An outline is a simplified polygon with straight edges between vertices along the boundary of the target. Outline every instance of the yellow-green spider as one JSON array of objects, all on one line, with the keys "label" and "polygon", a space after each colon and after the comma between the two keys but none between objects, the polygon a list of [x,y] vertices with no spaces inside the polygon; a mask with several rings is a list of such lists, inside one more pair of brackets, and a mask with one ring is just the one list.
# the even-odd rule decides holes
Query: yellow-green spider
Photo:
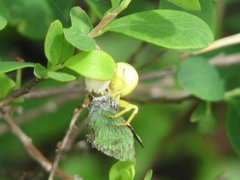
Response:
[{"label": "yellow-green spider", "polygon": [[116,71],[114,77],[109,81],[102,81],[85,78],[85,82],[87,90],[91,93],[92,92],[99,94],[110,96],[113,100],[117,102],[117,103],[121,109],[117,114],[113,115],[107,115],[108,117],[115,118],[119,117],[123,115],[127,112],[133,110],[131,114],[127,120],[123,123],[119,124],[115,124],[115,125],[120,126],[128,126],[138,112],[138,108],[137,106],[126,101],[121,99],[121,98],[126,96],[130,94],[136,87],[138,83],[138,74],[134,67],[127,63],[123,62],[120,62],[116,63]]}]

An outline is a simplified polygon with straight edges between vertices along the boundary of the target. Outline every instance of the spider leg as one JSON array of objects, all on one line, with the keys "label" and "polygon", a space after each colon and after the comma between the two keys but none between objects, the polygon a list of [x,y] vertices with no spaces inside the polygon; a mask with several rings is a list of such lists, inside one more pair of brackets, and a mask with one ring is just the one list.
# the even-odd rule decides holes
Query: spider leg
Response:
[{"label": "spider leg", "polygon": [[126,126],[130,124],[130,123],[133,119],[136,114],[137,114],[138,110],[138,106],[137,106],[133,104],[131,104],[126,101],[122,100],[118,100],[119,106],[124,109],[119,112],[113,115],[111,115],[108,117],[117,118],[121,116],[127,112],[131,110],[133,110],[133,111],[129,117],[125,122],[121,123],[116,123],[113,125],[120,126]]}]

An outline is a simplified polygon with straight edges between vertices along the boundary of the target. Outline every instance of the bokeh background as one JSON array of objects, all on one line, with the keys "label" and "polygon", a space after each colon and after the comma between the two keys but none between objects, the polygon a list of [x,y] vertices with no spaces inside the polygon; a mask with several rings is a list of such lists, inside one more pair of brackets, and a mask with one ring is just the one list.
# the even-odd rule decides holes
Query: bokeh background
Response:
[{"label": "bokeh background", "polygon": [[[142,139],[145,147],[141,148],[136,142],[136,180],[141,180],[149,168],[153,170],[153,180],[197,180],[220,179],[238,180],[240,176],[240,161],[230,144],[225,132],[224,125],[227,114],[227,105],[222,102],[213,104],[213,111],[217,121],[214,131],[202,131],[198,124],[190,122],[191,114],[200,102],[194,98],[173,101],[163,98],[168,97],[174,98],[182,93],[177,84],[175,74],[170,73],[165,75],[151,76],[152,72],[165,71],[177,66],[180,60],[178,51],[166,49],[145,43],[126,36],[113,33],[107,33],[97,39],[97,44],[117,61],[129,61],[138,70],[140,77],[139,85],[133,94],[125,99],[139,106],[139,111],[132,123],[134,128]],[[10,17],[8,26],[0,32],[0,61],[14,60],[21,58],[28,62],[38,62],[46,66],[46,59],[43,48],[45,35],[50,24],[54,19],[60,19],[66,28],[70,26],[69,11],[73,6],[81,6],[90,16],[92,21],[95,25],[110,6],[110,2],[106,0],[8,0],[3,0],[7,6]],[[79,104],[84,96],[83,85],[83,80],[80,76],[79,81],[70,84],[62,83],[51,80],[44,80],[34,87],[34,92],[49,92],[58,89],[65,90],[61,93],[49,96],[19,99],[15,106],[18,115],[16,120],[27,135],[32,138],[33,142],[49,159],[53,160],[57,142],[63,138],[73,110]],[[86,135],[90,130],[86,127],[76,137],[72,147],[68,149],[60,163],[60,168],[70,174],[78,174],[88,180],[107,180],[109,170],[116,160],[103,154],[92,148],[86,141]],[[47,179],[47,174],[36,162],[31,159],[24,148],[15,136],[10,133],[4,122],[0,120],[0,180],[23,179]],[[203,0],[199,0],[206,13],[197,12],[196,14],[206,21],[214,32],[216,39],[240,32],[240,2],[236,0],[215,0],[209,5]],[[160,8],[182,9],[165,0],[133,0],[128,8],[120,16],[135,12]],[[239,78],[240,66],[236,64],[234,67],[222,68],[218,69],[224,80],[229,79],[226,84],[226,89],[240,84]],[[222,53],[229,54],[239,52],[240,46],[236,45],[214,51],[204,55],[207,59]],[[26,82],[33,77],[32,69],[23,69],[23,82]],[[79,123],[85,119],[88,111],[86,110],[81,115]],[[9,73],[9,77],[15,78],[15,73]]]}]

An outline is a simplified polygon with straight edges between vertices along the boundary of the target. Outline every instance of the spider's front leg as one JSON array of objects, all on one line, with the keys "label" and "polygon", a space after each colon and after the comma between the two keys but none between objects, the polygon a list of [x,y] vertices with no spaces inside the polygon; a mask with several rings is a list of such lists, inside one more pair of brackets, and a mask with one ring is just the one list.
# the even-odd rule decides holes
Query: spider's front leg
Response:
[{"label": "spider's front leg", "polygon": [[133,104],[131,104],[126,101],[120,99],[120,100],[117,101],[120,107],[121,108],[123,109],[119,112],[113,115],[106,115],[109,117],[113,118],[117,118],[121,116],[127,112],[131,110],[133,110],[133,111],[129,117],[125,122],[121,123],[114,123],[114,125],[119,126],[125,126],[130,125],[130,123],[133,119],[137,113],[138,111],[138,106],[137,106]]}]

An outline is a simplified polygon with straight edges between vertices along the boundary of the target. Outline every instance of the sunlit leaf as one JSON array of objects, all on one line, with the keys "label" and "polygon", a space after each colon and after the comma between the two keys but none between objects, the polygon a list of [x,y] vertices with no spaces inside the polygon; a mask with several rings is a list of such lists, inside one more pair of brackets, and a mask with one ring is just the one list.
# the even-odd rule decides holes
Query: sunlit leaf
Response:
[{"label": "sunlit leaf", "polygon": [[83,32],[78,28],[74,26],[71,27],[67,29],[64,29],[64,33],[66,40],[70,43],[75,47],[81,50],[88,51],[90,51],[96,49],[96,43],[94,39],[90,38],[87,34]]},{"label": "sunlit leaf", "polygon": [[79,28],[81,31],[86,33],[90,31],[92,29],[92,25],[90,20],[88,16],[84,10],[79,7],[75,7],[71,9],[70,14],[72,26]]},{"label": "sunlit leaf", "polygon": [[47,75],[47,69],[43,66],[40,64],[36,64],[34,68],[34,74],[36,77],[42,79],[40,78],[45,78]]},{"label": "sunlit leaf", "polygon": [[82,52],[75,55],[66,61],[65,66],[69,68],[83,76],[93,79],[103,80],[107,80],[111,79],[114,75],[116,67],[115,68],[115,63],[112,57],[105,52],[104,51],[96,50],[92,50],[94,51],[86,52]]},{"label": "sunlit leaf", "polygon": [[45,54],[50,64],[55,65],[62,63],[67,59],[73,55],[74,51],[74,50],[73,46],[66,41],[64,37],[63,28],[61,22],[58,20],[57,20],[53,22],[49,28],[45,41],[44,48]]},{"label": "sunlit leaf", "polygon": [[34,67],[35,65],[34,63],[20,62],[11,61],[1,62],[0,60],[0,73],[4,73],[12,71],[19,69],[25,68],[28,67]]},{"label": "sunlit leaf", "polygon": [[49,78],[59,81],[63,82],[75,80],[77,78],[74,76],[66,73],[60,72],[58,72],[48,71],[47,74]]},{"label": "sunlit leaf", "polygon": [[103,30],[106,31],[110,31],[122,33],[129,36],[151,43],[168,48],[179,49],[189,49],[202,48],[208,46],[213,40],[213,33],[205,22],[199,18],[188,13],[180,11],[170,10],[152,10],[133,14],[121,18],[114,21]]}]

